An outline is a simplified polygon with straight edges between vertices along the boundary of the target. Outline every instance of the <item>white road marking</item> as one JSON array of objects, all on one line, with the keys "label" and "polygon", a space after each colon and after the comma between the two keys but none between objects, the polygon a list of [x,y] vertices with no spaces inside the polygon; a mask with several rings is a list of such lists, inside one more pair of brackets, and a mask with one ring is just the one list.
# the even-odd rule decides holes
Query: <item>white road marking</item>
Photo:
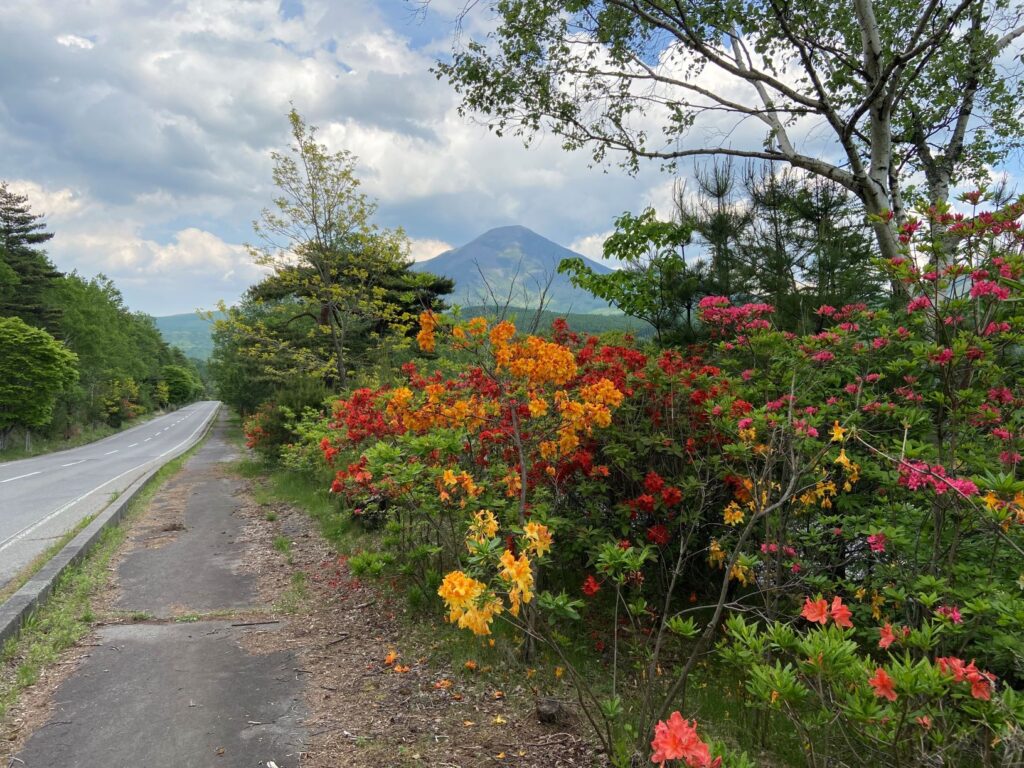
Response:
[{"label": "white road marking", "polygon": [[[195,435],[203,428],[202,422],[186,439],[154,458],[142,463],[99,485],[75,499],[67,503],[37,522],[32,524],[0,543],[0,553],[31,534],[37,529],[102,488],[139,469],[153,464],[165,456],[175,451],[190,442]],[[38,471],[30,474],[39,474]],[[11,481],[19,478],[10,478]]]},{"label": "white road marking", "polygon": [[139,443],[134,443],[130,445],[129,444],[128,448],[132,448],[137,446],[138,444]]},{"label": "white road marking", "polygon": [[6,483],[40,474],[41,474],[41,471],[36,471],[30,473],[6,479],[7,480],[0,481],[0,483]]},{"label": "white road marking", "polygon": [[83,463],[88,460],[87,459],[84,459],[66,464],[60,465],[63,467],[67,467],[74,466],[81,463]]},{"label": "white road marking", "polygon": [[119,451],[119,449],[114,449],[116,450],[113,450],[102,455],[107,456],[120,452]]},{"label": "white road marking", "polygon": [[144,439],[144,442],[148,442],[152,440],[152,437]]}]

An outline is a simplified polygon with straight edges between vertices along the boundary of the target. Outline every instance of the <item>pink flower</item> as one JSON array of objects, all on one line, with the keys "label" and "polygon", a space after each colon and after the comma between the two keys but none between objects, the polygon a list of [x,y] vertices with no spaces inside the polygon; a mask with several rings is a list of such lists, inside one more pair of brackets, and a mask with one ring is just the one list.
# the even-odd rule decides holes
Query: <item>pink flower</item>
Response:
[{"label": "pink flower", "polygon": [[886,550],[887,537],[884,533],[878,532],[880,533],[871,534],[866,538],[872,552],[885,552]]},{"label": "pink flower", "polygon": [[962,495],[965,496],[973,496],[978,495],[979,490],[975,483],[966,478],[957,478],[948,481],[950,485]]},{"label": "pink flower", "polygon": [[833,361],[835,359],[835,355],[831,352],[827,350],[821,350],[810,357],[813,360],[820,363],[825,363]]},{"label": "pink flower", "polygon": [[926,296],[920,296],[913,299],[908,303],[907,308],[908,314],[931,306],[931,300]]},{"label": "pink flower", "polygon": [[936,614],[948,619],[954,624],[962,624],[962,616],[957,606],[947,605],[943,605],[936,609]]},{"label": "pink flower", "polygon": [[941,351],[932,355],[930,359],[934,362],[940,365],[946,365],[952,360],[954,355],[952,349],[946,348]]}]

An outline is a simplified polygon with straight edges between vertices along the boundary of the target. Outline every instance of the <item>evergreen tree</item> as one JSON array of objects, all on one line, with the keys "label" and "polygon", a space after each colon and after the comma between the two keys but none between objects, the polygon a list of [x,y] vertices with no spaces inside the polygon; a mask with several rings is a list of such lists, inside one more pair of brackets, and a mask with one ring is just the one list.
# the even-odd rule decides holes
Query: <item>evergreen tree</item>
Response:
[{"label": "evergreen tree", "polygon": [[0,316],[15,316],[34,326],[53,331],[59,326],[60,310],[51,301],[49,293],[56,280],[61,276],[40,246],[52,239],[53,233],[47,231],[42,215],[32,213],[26,196],[19,195],[10,190],[5,182],[0,182]]}]

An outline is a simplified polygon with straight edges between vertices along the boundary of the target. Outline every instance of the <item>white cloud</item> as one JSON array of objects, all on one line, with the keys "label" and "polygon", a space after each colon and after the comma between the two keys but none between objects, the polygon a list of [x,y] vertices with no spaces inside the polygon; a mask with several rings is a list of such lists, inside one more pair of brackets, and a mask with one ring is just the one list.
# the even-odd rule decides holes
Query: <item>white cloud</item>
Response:
[{"label": "white cloud", "polygon": [[64,47],[86,49],[86,50],[94,48],[94,42],[86,38],[77,35],[69,34],[64,34],[56,37],[56,42]]},{"label": "white cloud", "polygon": [[576,239],[567,246],[569,249],[581,254],[593,260],[600,262],[604,261],[602,258],[604,241],[613,233],[613,230],[608,230],[603,232],[584,236]]},{"label": "white cloud", "polygon": [[445,241],[429,238],[411,239],[410,256],[415,261],[422,261],[433,258],[438,255],[453,248],[453,246]]}]

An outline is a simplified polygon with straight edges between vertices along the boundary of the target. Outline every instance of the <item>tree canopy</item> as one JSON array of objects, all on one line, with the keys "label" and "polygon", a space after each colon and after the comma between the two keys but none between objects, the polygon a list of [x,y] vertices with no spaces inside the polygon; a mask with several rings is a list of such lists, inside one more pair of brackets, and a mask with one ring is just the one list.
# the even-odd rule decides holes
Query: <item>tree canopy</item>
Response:
[{"label": "tree canopy", "polygon": [[[1021,143],[1021,80],[1011,76],[1023,27],[1020,7],[998,0],[855,0],[849,4],[826,0],[740,0],[494,0],[486,4],[497,21],[487,39],[474,39],[436,67],[439,75],[450,80],[463,97],[462,110],[478,116],[497,130],[528,137],[548,128],[563,137],[566,148],[589,147],[598,161],[618,149],[631,169],[644,157],[672,164],[686,157],[729,156],[784,163],[837,183],[853,193],[872,219],[883,257],[896,256],[897,226],[907,215],[908,177],[923,174],[925,194],[932,204],[945,203],[953,183],[979,177]],[[761,145],[737,144],[731,137],[748,120],[764,125]]]},{"label": "tree canopy", "polygon": [[292,143],[286,152],[273,152],[273,179],[279,194],[254,224],[259,243],[249,247],[255,261],[271,269],[270,275],[249,289],[238,308],[223,308],[226,317],[215,322],[215,348],[211,368],[223,398],[246,411],[260,402],[249,396],[253,390],[272,391],[297,378],[341,388],[368,355],[406,337],[420,311],[443,309],[441,297],[453,290],[452,280],[410,270],[409,240],[401,229],[390,230],[373,223],[376,204],[360,191],[355,157],[348,151],[333,152],[317,141],[316,132],[294,109],[289,115]]},{"label": "tree canopy", "polygon": [[45,331],[32,327],[18,317],[0,318],[0,449],[5,448],[8,436],[15,427],[38,427],[50,422],[57,396],[77,380],[76,355]]}]

